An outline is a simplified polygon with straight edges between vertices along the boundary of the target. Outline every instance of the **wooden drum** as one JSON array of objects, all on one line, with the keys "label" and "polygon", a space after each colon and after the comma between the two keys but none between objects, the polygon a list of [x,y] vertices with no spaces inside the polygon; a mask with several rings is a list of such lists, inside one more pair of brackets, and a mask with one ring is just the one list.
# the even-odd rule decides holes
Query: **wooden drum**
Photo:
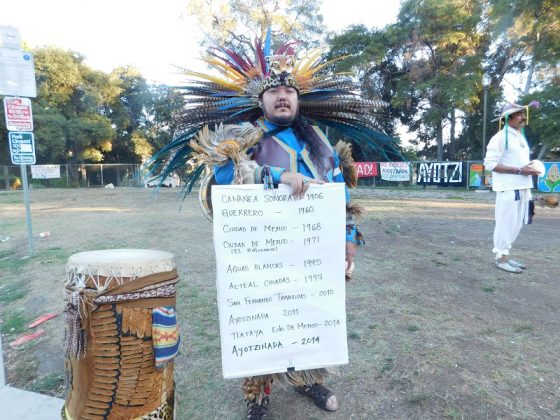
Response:
[{"label": "wooden drum", "polygon": [[167,252],[137,249],[117,249],[76,253],[69,258],[65,286],[66,312],[65,353],[65,370],[67,382],[67,394],[61,417],[70,420],[89,419],[174,419],[174,394],[173,361],[179,347],[179,336],[175,313],[177,274],[174,256]]}]

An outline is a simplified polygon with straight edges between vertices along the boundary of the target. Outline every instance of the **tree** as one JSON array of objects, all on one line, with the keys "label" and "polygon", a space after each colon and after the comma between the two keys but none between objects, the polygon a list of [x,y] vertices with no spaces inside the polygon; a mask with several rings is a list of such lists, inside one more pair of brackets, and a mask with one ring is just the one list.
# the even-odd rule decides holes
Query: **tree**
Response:
[{"label": "tree", "polygon": [[349,63],[362,79],[365,90],[377,91],[383,99],[391,103],[386,113],[390,118],[383,124],[389,134],[393,132],[396,118],[417,133],[416,143],[423,146],[424,154],[441,160],[444,156],[443,129],[449,123],[451,135],[450,143],[455,146],[454,129],[458,114],[471,112],[478,106],[480,89],[481,63],[484,51],[479,50],[484,40],[478,29],[481,17],[481,6],[478,0],[461,1],[457,0],[440,1],[436,0],[408,0],[402,3],[397,23],[378,31],[368,31],[363,27],[352,27],[344,33],[331,39],[332,56],[347,53],[354,54]]},{"label": "tree", "polygon": [[112,147],[112,141],[114,137],[114,131],[109,119],[100,115],[87,113],[87,114],[77,116],[68,120],[67,125],[68,137],[70,141],[69,148],[70,161],[79,162],[102,162],[104,157],[103,153],[111,151]]},{"label": "tree", "polygon": [[290,40],[296,40],[301,42],[305,48],[315,45],[323,33],[322,16],[319,11],[321,0],[225,0],[221,1],[203,0],[188,0],[188,12],[197,18],[199,26],[208,37],[212,39],[211,44],[217,43],[235,51],[248,53],[252,48],[254,39],[264,39],[268,29],[271,29],[273,42],[278,45]]},{"label": "tree", "polygon": [[354,75],[361,83],[362,93],[367,96],[379,98],[386,102],[388,106],[381,116],[377,115],[376,118],[382,130],[390,136],[395,136],[396,123],[399,119],[402,124],[407,124],[411,123],[407,109],[411,107],[411,102],[398,103],[392,100],[395,96],[397,91],[397,83],[404,73],[397,65],[398,58],[391,47],[392,43],[392,33],[387,30],[369,30],[363,25],[353,25],[339,35],[329,37],[330,50],[327,59],[332,60],[338,57],[346,57],[336,63],[332,71],[341,72],[348,72]]},{"label": "tree", "polygon": [[489,28],[494,41],[490,56],[493,63],[494,71],[500,82],[508,72],[526,72],[526,80],[522,94],[527,95],[533,85],[551,80],[558,72],[558,64],[560,60],[560,3],[555,0],[517,0],[513,2],[509,0],[488,0],[488,14]]},{"label": "tree", "polygon": [[[32,100],[37,163],[121,162],[136,163],[144,162],[154,149],[159,149],[170,140],[175,129],[172,116],[182,105],[182,98],[171,89],[164,86],[151,86],[135,68],[119,67],[109,74],[89,68],[84,62],[84,57],[77,53],[53,47],[45,47],[34,50],[38,96]],[[10,164],[6,141],[1,147],[0,164]],[[0,135],[8,138],[3,118],[0,124]],[[3,107],[0,113],[3,117]]]},{"label": "tree", "polygon": [[77,53],[71,51],[67,51],[54,47],[47,47],[34,50],[35,71],[38,94],[36,101],[43,107],[57,107],[70,102],[72,97],[83,82],[81,67],[83,61],[83,57]]},{"label": "tree", "polygon": [[38,96],[34,103],[37,161],[50,163],[79,162],[97,162],[102,161],[106,152],[110,151],[115,134],[110,120],[104,114],[108,103],[119,91],[110,86],[110,79],[104,73],[92,70],[83,63],[83,57],[79,54],[53,47],[46,47],[34,50]]},{"label": "tree", "polygon": [[68,156],[67,149],[67,128],[68,122],[67,118],[63,115],[55,108],[43,109],[39,107],[34,107],[39,110],[34,112],[34,124],[36,141],[35,143],[36,153],[39,162],[60,163],[65,162]]},{"label": "tree", "polygon": [[158,150],[172,139],[178,124],[176,114],[181,112],[183,101],[182,95],[173,89],[163,85],[151,86],[151,100],[148,110],[148,114],[150,115],[149,124],[146,130],[146,136],[152,146]]},{"label": "tree", "polygon": [[533,149],[533,153],[537,159],[542,159],[546,157],[557,160],[560,156],[560,79],[555,79],[543,89],[521,98],[522,103],[529,103],[534,100],[538,101],[540,105],[539,109],[530,111],[529,123],[526,129],[527,138]]},{"label": "tree", "polygon": [[132,137],[135,132],[137,136],[149,124],[148,108],[151,106],[152,98],[149,85],[139,71],[130,67],[118,67],[110,74],[110,79],[113,85],[118,90],[118,95],[113,96],[107,105],[106,113],[112,122],[115,128],[115,141],[111,152],[106,156],[106,160],[110,162],[131,162],[140,161],[141,157],[136,154],[134,145],[132,141]]},{"label": "tree", "polygon": [[[477,91],[479,90],[481,52],[479,48],[482,38],[477,29],[480,21],[481,9],[480,1],[474,0],[465,1],[451,0],[443,2],[435,0],[412,1],[408,0],[402,4],[398,20],[396,44],[406,72],[405,77],[401,78],[396,100],[404,101],[412,93],[417,99],[416,126],[419,130],[420,138],[429,145],[428,139],[435,138],[436,158],[441,161],[444,157],[443,132],[444,125],[449,122],[453,134],[456,121],[456,109],[470,113],[478,103]],[[451,136],[450,145],[456,140]]]}]

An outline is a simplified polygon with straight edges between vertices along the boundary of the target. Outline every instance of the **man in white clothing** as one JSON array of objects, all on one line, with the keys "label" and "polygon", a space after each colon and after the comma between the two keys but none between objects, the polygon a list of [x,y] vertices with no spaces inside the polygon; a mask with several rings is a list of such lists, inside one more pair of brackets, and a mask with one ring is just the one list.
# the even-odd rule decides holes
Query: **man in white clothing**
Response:
[{"label": "man in white clothing", "polygon": [[524,264],[510,258],[510,250],[521,229],[522,225],[528,221],[528,212],[533,184],[532,176],[540,173],[531,164],[529,147],[523,131],[526,120],[526,111],[527,107],[514,104],[507,104],[503,109],[500,116],[500,120],[504,120],[504,128],[491,138],[488,145],[484,162],[484,166],[493,172],[492,177],[492,188],[496,193],[494,244],[493,252],[496,256],[496,267],[511,273],[520,273],[526,268]]}]

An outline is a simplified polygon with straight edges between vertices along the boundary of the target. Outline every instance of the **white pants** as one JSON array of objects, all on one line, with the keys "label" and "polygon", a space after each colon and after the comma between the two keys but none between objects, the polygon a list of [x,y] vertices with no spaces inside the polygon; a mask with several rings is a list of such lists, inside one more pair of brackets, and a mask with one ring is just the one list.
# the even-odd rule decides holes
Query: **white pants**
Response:
[{"label": "white pants", "polygon": [[523,223],[527,223],[528,217],[528,208],[531,197],[531,193],[530,189],[520,189],[517,201],[515,190],[504,191],[496,193],[495,219],[494,242],[494,246],[493,251],[496,255],[496,260],[503,256],[507,256],[512,245],[521,230]]}]

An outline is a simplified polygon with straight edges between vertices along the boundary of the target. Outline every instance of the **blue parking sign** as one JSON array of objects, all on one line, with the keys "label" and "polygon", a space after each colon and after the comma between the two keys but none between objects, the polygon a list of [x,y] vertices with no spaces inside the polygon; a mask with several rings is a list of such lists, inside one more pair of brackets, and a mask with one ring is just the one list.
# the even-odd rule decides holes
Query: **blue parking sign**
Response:
[{"label": "blue parking sign", "polygon": [[35,164],[36,160],[34,142],[34,135],[30,132],[9,132],[9,141],[11,160],[13,164]]}]

